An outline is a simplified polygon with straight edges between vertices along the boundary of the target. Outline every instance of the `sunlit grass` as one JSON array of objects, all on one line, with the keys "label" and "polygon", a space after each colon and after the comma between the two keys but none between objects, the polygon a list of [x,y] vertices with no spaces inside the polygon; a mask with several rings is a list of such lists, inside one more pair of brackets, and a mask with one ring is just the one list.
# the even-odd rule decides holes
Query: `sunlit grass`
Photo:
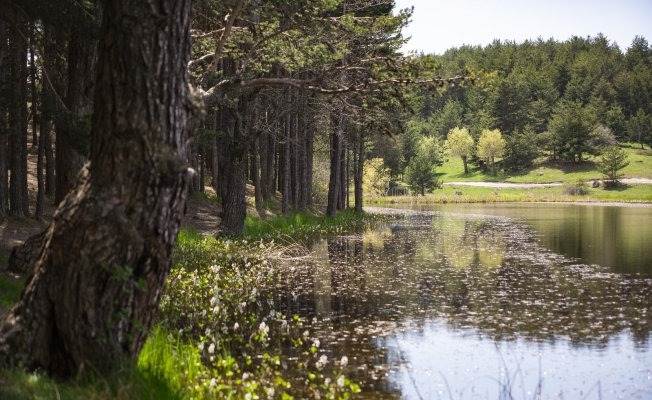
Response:
[{"label": "sunlit grass", "polygon": [[[546,156],[536,160],[533,166],[525,170],[519,171],[500,171],[495,176],[483,172],[476,168],[470,168],[469,174],[464,174],[463,164],[460,158],[451,158],[436,170],[443,182],[464,181],[503,181],[519,183],[536,183],[559,182],[580,178],[585,180],[596,179],[602,179],[602,174],[597,171],[595,164],[598,157],[589,156],[585,162],[579,164],[564,162],[552,162]],[[621,171],[626,178],[652,178],[652,152],[646,146],[646,150],[641,151],[639,145],[634,143],[621,143],[620,145],[627,153],[630,164]]]},{"label": "sunlit grass", "polygon": [[384,216],[376,214],[358,213],[350,209],[338,211],[335,220],[325,215],[317,215],[305,213],[294,213],[287,217],[282,216],[265,220],[249,216],[246,219],[243,236],[248,240],[278,240],[291,242],[305,240],[316,236],[337,235],[358,232],[379,222],[387,221],[388,216]]},{"label": "sunlit grass", "polygon": [[[501,202],[601,202],[609,201],[632,202],[652,202],[652,185],[623,185],[612,189],[596,188],[588,187],[588,194],[574,196],[564,195],[562,186],[552,187],[520,189],[510,188],[502,189],[479,187],[447,185],[442,188],[424,196],[403,196],[365,197],[365,203],[377,205],[390,204],[426,204],[449,203],[478,203]],[[463,194],[455,194],[459,192]]]}]

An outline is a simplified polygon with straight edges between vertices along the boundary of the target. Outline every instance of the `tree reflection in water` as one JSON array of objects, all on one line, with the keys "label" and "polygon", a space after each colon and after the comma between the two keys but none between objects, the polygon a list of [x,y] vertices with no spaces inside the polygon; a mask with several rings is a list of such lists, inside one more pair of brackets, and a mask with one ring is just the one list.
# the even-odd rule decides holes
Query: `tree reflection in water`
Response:
[{"label": "tree reflection in water", "polygon": [[652,321],[652,280],[610,273],[596,265],[586,265],[544,249],[531,229],[508,218],[434,213],[414,213],[398,224],[359,235],[332,238],[312,244],[313,261],[303,263],[275,294],[275,306],[287,315],[297,314],[312,323],[311,329],[323,339],[322,346],[333,361],[348,356],[347,376],[360,382],[366,397],[401,398],[400,388],[386,378],[405,366],[400,352],[388,351],[388,340],[400,332],[417,332],[428,323],[444,320],[449,327],[473,329],[479,336],[496,341],[556,342],[567,341],[573,346],[604,348],[625,332],[631,334],[633,344],[641,351],[648,351]]}]

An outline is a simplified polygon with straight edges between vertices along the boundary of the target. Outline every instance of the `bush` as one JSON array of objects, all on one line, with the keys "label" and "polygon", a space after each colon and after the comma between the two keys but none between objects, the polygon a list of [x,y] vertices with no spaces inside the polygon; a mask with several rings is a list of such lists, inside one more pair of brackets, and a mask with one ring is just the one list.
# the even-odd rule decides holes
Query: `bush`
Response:
[{"label": "bush", "polygon": [[588,192],[588,187],[587,182],[580,178],[576,178],[569,181],[565,181],[563,185],[563,195],[587,195],[589,191]]}]

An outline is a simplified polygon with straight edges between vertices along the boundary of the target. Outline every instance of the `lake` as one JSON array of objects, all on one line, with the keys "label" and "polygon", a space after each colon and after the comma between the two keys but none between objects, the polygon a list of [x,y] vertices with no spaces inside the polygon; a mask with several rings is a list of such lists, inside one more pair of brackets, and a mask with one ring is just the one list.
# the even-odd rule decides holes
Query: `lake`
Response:
[{"label": "lake", "polygon": [[307,273],[298,274],[292,285],[292,298],[274,306],[289,315],[297,314],[310,322],[310,335],[321,339],[320,353],[332,360],[349,359],[344,373],[361,384],[363,398],[450,399],[569,399],[652,398],[652,208],[558,204],[468,204],[431,206],[405,210],[406,218],[361,234],[320,240],[311,246],[314,262]]}]

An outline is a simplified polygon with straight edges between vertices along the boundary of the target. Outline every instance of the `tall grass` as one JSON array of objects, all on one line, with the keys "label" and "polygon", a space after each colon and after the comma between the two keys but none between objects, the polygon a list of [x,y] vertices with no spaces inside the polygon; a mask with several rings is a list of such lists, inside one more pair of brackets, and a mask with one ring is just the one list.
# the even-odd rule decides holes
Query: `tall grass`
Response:
[{"label": "tall grass", "polygon": [[375,224],[387,221],[390,217],[386,215],[372,214],[363,212],[359,213],[351,209],[339,211],[334,219],[324,215],[319,216],[306,213],[295,213],[285,217],[277,217],[264,221],[258,218],[248,216],[245,222],[244,237],[248,240],[264,240],[299,241],[319,236],[344,234],[356,232]]}]

